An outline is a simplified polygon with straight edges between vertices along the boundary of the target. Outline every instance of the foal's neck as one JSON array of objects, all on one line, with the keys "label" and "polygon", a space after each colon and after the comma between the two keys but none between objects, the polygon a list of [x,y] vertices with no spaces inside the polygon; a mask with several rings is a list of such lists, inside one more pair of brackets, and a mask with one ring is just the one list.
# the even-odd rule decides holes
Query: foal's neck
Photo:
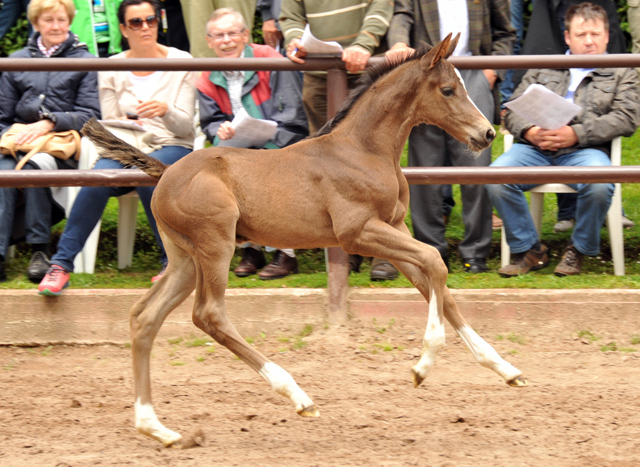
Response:
[{"label": "foal's neck", "polygon": [[418,82],[413,69],[395,69],[375,83],[354,105],[352,109],[341,124],[333,131],[344,132],[353,143],[364,146],[368,152],[383,157],[391,156],[398,162],[408,136],[415,123],[414,110],[414,102],[416,98],[416,87]]}]

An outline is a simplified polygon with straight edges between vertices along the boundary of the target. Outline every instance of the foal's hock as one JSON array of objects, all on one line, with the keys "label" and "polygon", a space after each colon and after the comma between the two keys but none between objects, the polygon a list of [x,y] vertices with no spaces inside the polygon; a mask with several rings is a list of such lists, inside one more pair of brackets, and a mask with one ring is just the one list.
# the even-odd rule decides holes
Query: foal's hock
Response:
[{"label": "foal's hock", "polygon": [[318,417],[317,407],[286,371],[260,354],[237,333],[225,312],[225,291],[236,242],[250,241],[279,248],[311,248],[341,246],[348,253],[389,259],[418,289],[428,302],[428,319],[420,360],[410,369],[416,386],[424,380],[445,340],[444,317],[454,327],[480,364],[498,373],[510,386],[526,386],[520,371],[504,360],[466,324],[446,286],[447,270],[437,250],[412,238],[404,223],[410,193],[398,161],[411,128],[420,123],[436,124],[476,151],[489,146],[496,135],[494,129],[470,100],[453,66],[446,61],[458,41],[449,36],[432,50],[423,50],[398,63],[389,63],[369,69],[336,117],[315,136],[281,150],[256,150],[225,148],[210,148],[196,151],[169,167],[120,141],[93,120],[83,130],[105,156],[139,168],[159,180],[151,205],[169,258],[167,272],[132,308],[130,318],[135,388],[135,417],[137,430],[169,446],[182,445],[181,435],[161,425],[152,406],[149,368],[152,343],[166,316],[195,290],[193,320],[196,325],[243,360],[271,384],[274,390],[291,400],[297,413],[304,417]]}]

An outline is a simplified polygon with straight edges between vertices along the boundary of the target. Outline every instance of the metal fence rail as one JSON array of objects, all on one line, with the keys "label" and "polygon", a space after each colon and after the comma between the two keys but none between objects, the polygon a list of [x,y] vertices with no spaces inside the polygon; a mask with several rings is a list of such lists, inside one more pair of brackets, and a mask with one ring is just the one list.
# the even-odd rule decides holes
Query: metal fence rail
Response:
[{"label": "metal fence rail", "polygon": [[[328,118],[333,117],[347,96],[347,82],[344,64],[339,57],[329,58],[307,58],[305,64],[295,64],[287,59],[258,59],[254,58],[232,59],[141,59],[137,60],[119,59],[22,59],[0,58],[0,71],[164,71],[241,70],[250,71],[273,70],[327,71]],[[570,168],[544,167],[518,168],[404,168],[403,172],[410,184],[483,184],[512,182],[519,183],[544,183],[611,182],[640,183],[640,166],[624,166],[620,167],[574,167]],[[640,67],[640,54],[609,54],[572,56],[560,55],[453,57],[448,60],[459,69],[508,69],[551,68]],[[0,187],[75,186],[138,186],[156,184],[155,180],[137,170],[0,171]],[[347,314],[348,267],[346,254],[339,248],[330,248],[328,253],[329,269],[328,274],[329,320],[334,321],[346,320]],[[384,57],[373,57],[368,61],[369,66],[382,64]]]}]

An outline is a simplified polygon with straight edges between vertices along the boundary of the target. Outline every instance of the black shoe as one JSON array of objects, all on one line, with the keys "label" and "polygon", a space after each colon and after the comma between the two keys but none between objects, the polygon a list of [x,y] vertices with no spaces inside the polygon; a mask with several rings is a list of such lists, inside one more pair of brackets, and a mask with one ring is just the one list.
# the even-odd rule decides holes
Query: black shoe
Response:
[{"label": "black shoe", "polygon": [[486,260],[482,258],[463,258],[464,271],[470,273],[480,273],[487,272],[489,269],[486,264]]},{"label": "black shoe", "polygon": [[373,258],[372,263],[372,267],[370,273],[370,277],[372,281],[378,281],[393,280],[397,278],[399,273],[397,269],[387,260],[377,258]]},{"label": "black shoe", "polygon": [[7,278],[3,261],[0,261],[0,282],[6,282],[7,280]]},{"label": "black shoe", "polygon": [[349,268],[349,273],[353,272],[358,273],[360,272],[360,267],[363,261],[363,257],[359,255],[350,255],[348,256]]},{"label": "black shoe", "polygon": [[27,275],[29,280],[35,283],[40,283],[45,276],[48,270],[51,265],[49,259],[44,252],[38,251],[33,254],[29,265],[27,269]]}]

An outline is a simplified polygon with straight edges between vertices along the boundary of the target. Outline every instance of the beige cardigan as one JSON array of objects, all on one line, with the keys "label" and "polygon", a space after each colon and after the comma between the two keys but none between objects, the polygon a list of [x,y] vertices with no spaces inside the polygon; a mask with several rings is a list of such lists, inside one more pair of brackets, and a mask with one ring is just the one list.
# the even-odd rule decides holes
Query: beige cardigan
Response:
[{"label": "beige cardigan", "polygon": [[[196,75],[192,72],[176,71],[178,72],[161,72],[157,88],[148,99],[162,101],[168,103],[168,111],[164,116],[145,119],[145,127],[153,133],[152,144],[162,146],[173,145],[192,148],[195,137],[194,121],[196,92],[195,83]],[[123,71],[100,71],[98,75],[99,93],[102,116],[102,120],[117,119],[125,116],[127,112],[135,113],[138,101],[134,93],[134,88],[129,78],[129,72]],[[170,47],[167,58],[193,58],[189,53]],[[125,58],[125,53],[115,54],[112,58]]]}]

